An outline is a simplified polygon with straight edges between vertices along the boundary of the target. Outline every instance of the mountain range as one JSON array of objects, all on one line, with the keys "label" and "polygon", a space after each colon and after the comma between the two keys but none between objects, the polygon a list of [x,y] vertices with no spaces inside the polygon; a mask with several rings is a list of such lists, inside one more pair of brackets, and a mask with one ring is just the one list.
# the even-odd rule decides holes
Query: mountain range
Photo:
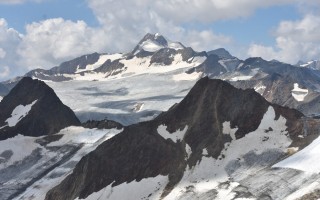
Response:
[{"label": "mountain range", "polygon": [[49,200],[82,199],[270,199],[306,199],[319,198],[319,178],[320,166],[317,161],[318,157],[320,121],[317,116],[320,111],[320,99],[319,94],[320,72],[312,65],[291,65],[274,60],[268,61],[258,58],[239,59],[222,48],[211,51],[198,52],[178,42],[173,42],[158,34],[146,34],[130,53],[106,54],[95,53],[79,57],[48,70],[35,69],[20,77],[0,83],[0,131],[0,199],[45,199]]}]

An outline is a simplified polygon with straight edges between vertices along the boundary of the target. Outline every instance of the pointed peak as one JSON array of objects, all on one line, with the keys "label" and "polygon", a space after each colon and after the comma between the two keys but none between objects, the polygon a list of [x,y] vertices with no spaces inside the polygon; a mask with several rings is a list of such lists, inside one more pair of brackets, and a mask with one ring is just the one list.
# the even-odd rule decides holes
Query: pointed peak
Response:
[{"label": "pointed peak", "polygon": [[231,59],[235,57],[231,55],[226,49],[222,48],[219,48],[208,52],[207,53],[208,55],[212,55],[213,54],[218,56],[219,58],[224,59]]},{"label": "pointed peak", "polygon": [[150,41],[158,43],[159,45],[166,46],[168,45],[168,42],[165,37],[164,38],[161,34],[157,33],[153,34],[149,33],[147,33],[139,43],[140,44],[144,43],[142,42]]},{"label": "pointed peak", "polygon": [[177,50],[179,49],[183,49],[186,47],[179,42],[172,42],[168,40],[163,36],[159,33],[151,34],[152,33],[147,33],[140,41],[138,44],[131,53],[134,55],[135,55],[141,52],[152,52],[152,53],[164,48],[168,48]]}]

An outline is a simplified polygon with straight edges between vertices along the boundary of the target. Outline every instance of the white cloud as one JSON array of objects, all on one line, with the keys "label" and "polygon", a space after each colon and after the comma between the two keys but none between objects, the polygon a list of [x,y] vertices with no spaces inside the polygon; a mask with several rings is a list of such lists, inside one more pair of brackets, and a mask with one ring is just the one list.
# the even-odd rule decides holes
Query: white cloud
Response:
[{"label": "white cloud", "polygon": [[[17,32],[17,31],[13,29],[8,27],[6,20],[0,18],[0,71],[1,75],[0,78],[5,78],[5,75],[12,75],[12,76],[20,74],[21,70],[23,70],[24,66],[18,66],[16,63],[19,58],[18,54],[16,53],[18,47],[22,40],[22,35]],[[8,67],[16,69],[15,70],[11,71],[6,68],[10,68]]]},{"label": "white cloud", "polygon": [[303,19],[295,21],[282,21],[277,28],[274,34],[276,38],[276,45],[275,47],[252,44],[249,49],[248,54],[250,56],[260,56],[266,59],[277,59],[281,61],[286,62],[293,64],[297,63],[300,59],[307,61],[315,58],[320,59],[320,16],[312,15],[306,15]]},{"label": "white cloud", "polygon": [[7,66],[3,66],[5,67],[0,67],[0,78],[4,78],[8,76],[10,73],[10,68]]},{"label": "white cloud", "polygon": [[4,49],[0,48],[0,59],[3,59],[6,55],[6,53]]},{"label": "white cloud", "polygon": [[236,0],[238,1],[230,0],[165,0],[161,1],[150,1],[152,6],[158,12],[163,14],[166,18],[171,19],[178,22],[188,22],[192,21],[201,22],[211,22],[215,21],[220,20],[232,19],[240,17],[246,17],[250,15],[258,9],[261,8],[278,5],[281,5],[292,2],[292,0],[270,0],[266,1],[256,0]]},{"label": "white cloud", "polygon": [[105,45],[104,39],[106,35],[102,29],[95,29],[87,26],[87,24],[83,21],[74,22],[60,18],[50,19],[35,23],[30,24],[26,26],[26,33],[18,48],[19,55],[23,58],[20,62],[21,65],[24,64],[30,68],[39,67],[48,68],[67,60],[74,58],[77,56],[102,50]]},{"label": "white cloud", "polygon": [[[90,27],[83,21],[71,21],[60,18],[52,19],[31,23],[26,26],[26,33],[22,35],[8,26],[5,20],[0,19],[0,66],[10,66],[10,76],[24,74],[27,70],[39,67],[50,68],[62,62],[84,54],[95,52],[127,52],[134,48],[135,44],[148,32],[154,33],[158,32],[170,39],[181,42],[198,50],[209,50],[221,47],[229,48],[236,45],[230,36],[220,34],[207,27],[216,21],[247,17],[260,8],[288,4],[299,4],[300,8],[316,7],[320,0],[311,0],[306,3],[302,0],[271,0],[267,1],[253,0],[165,0],[161,1],[141,0],[86,0],[101,25],[97,27]],[[301,58],[311,58],[319,53],[318,44],[319,23],[316,16],[310,14],[302,20],[294,22],[289,21],[281,23],[274,34],[276,38],[277,46],[273,47],[267,47],[257,44],[252,44],[248,52],[249,56],[260,56],[270,59],[276,58],[284,61],[291,62]],[[38,2],[46,0],[0,0],[0,4],[7,3],[24,3],[30,1]],[[192,28],[188,27],[189,23],[195,24],[200,23],[200,27]],[[233,52],[237,55],[242,54]]]}]

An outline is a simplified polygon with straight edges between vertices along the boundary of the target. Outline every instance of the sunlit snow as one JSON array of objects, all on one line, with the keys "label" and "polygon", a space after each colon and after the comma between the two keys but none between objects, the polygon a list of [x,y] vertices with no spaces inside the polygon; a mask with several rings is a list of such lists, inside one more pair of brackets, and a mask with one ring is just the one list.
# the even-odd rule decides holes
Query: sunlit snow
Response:
[{"label": "sunlit snow", "polygon": [[[257,130],[248,134],[243,138],[235,140],[234,136],[232,136],[233,140],[229,143],[225,143],[225,148],[221,153],[220,159],[216,159],[209,157],[202,157],[201,161],[194,167],[186,171],[182,179],[170,194],[163,199],[169,200],[174,199],[196,199],[198,196],[203,195],[213,189],[216,189],[218,193],[216,199],[226,200],[235,198],[236,193],[230,191],[240,184],[236,182],[231,182],[228,188],[218,188],[220,183],[231,181],[230,180],[225,168],[232,162],[236,160],[241,161],[246,154],[253,151],[258,155],[268,150],[275,150],[285,152],[287,148],[291,143],[291,139],[286,136],[286,119],[281,116],[276,122],[275,119],[275,112],[273,108],[269,107],[262,120],[260,125]],[[237,130],[230,128],[230,122],[225,122],[223,125],[223,131],[225,134],[229,133],[233,134]],[[266,133],[266,130],[270,127],[274,130]],[[203,154],[207,155],[207,150],[203,148]],[[254,171],[247,171],[246,174],[254,173]],[[268,136],[268,141],[263,139]],[[186,192],[192,188],[192,192]],[[210,192],[207,197],[210,198]],[[255,170],[254,168],[250,170]]]},{"label": "sunlit snow", "polygon": [[[133,181],[129,183],[123,183],[114,187],[111,187],[111,184],[103,189],[88,196],[85,200],[99,200],[97,199],[106,200],[131,200],[154,199],[160,199],[162,193],[165,187],[168,182],[168,177],[159,175],[160,176],[142,179],[141,181]],[[75,199],[79,200],[79,198]]]},{"label": "sunlit snow", "polygon": [[292,96],[296,99],[294,100],[300,101],[304,101],[305,98],[308,94],[308,89],[304,89],[300,88],[298,83],[294,83],[294,89],[292,91]]},{"label": "sunlit snow", "polygon": [[286,168],[290,168],[308,172],[315,173],[319,173],[320,171],[320,161],[319,163],[320,157],[320,153],[319,155],[320,149],[320,139],[319,137],[315,140],[309,145],[300,151],[284,160],[274,165],[273,167]]},{"label": "sunlit snow", "polygon": [[163,138],[167,140],[168,139],[169,139],[176,143],[178,141],[182,141],[182,139],[183,139],[186,132],[188,128],[188,126],[185,126],[183,130],[178,130],[173,133],[168,132],[167,130],[167,126],[163,125],[160,125],[157,130],[157,131]]},{"label": "sunlit snow", "polygon": [[112,61],[111,62],[117,59],[119,59],[124,55],[120,54],[109,54],[107,55],[100,55],[100,56],[97,62],[96,63],[87,65],[85,69],[81,69],[77,68],[77,71],[74,73],[78,73],[86,71],[90,71],[96,69],[106,62],[108,60]]},{"label": "sunlit snow", "polygon": [[[57,135],[63,135],[62,138],[57,141],[49,143],[47,147],[41,146],[35,142],[43,137],[35,138],[21,136],[17,136],[2,142],[7,144],[0,143],[0,150],[12,150],[14,153],[11,161],[6,163],[7,167],[15,161],[22,162],[24,157],[29,156],[34,148],[39,148],[41,151],[42,157],[35,165],[28,169],[24,169],[17,174],[17,180],[13,180],[4,184],[8,185],[12,184],[23,183],[29,180],[20,179],[18,174],[26,174],[30,173],[30,177],[34,176],[34,171],[38,165],[44,167],[51,167],[46,165],[46,163],[55,160],[57,163],[63,154],[64,153],[71,153],[67,152],[56,151],[60,149],[67,149],[68,145],[78,146],[81,147],[78,151],[74,152],[70,158],[61,163],[27,188],[28,189],[18,196],[13,199],[17,200],[24,199],[43,200],[47,192],[62,181],[67,175],[71,173],[76,163],[80,161],[81,158],[93,150],[103,142],[111,138],[123,130],[111,129],[106,130],[88,129],[80,127],[71,126],[60,131]],[[50,147],[55,150],[51,152]]]},{"label": "sunlit snow", "polygon": [[13,127],[14,126],[22,119],[28,114],[32,107],[37,101],[38,100],[36,100],[32,102],[32,103],[25,106],[21,105],[17,106],[12,112],[11,117],[6,120],[5,122],[7,122],[9,127]]}]

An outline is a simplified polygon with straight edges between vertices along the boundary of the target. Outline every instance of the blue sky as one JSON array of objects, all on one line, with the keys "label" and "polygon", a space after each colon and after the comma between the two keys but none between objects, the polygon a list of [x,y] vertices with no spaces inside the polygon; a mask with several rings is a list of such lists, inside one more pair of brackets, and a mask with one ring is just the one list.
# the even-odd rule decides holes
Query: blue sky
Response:
[{"label": "blue sky", "polygon": [[56,18],[61,17],[65,19],[74,20],[72,21],[82,20],[86,21],[87,24],[91,26],[97,26],[98,22],[91,9],[87,5],[86,1],[80,0],[50,0],[42,3],[32,2],[20,4],[0,4],[0,17],[5,18],[9,25],[20,32],[25,34],[25,25],[35,22],[52,18]]},{"label": "blue sky", "polygon": [[259,56],[268,60],[275,59],[293,64],[300,60],[320,59],[320,34],[315,34],[320,32],[320,0],[270,0],[266,2],[258,0],[244,0],[240,1],[228,0],[164,0],[160,1],[142,0],[70,0],[66,1],[58,0],[0,0],[0,80],[23,74],[29,70],[36,68],[50,68],[62,62],[84,54],[95,52],[125,52],[131,50],[140,39],[148,32],[159,32],[169,39],[179,41],[199,51],[223,47],[227,49],[234,55],[244,59],[251,56]]}]

